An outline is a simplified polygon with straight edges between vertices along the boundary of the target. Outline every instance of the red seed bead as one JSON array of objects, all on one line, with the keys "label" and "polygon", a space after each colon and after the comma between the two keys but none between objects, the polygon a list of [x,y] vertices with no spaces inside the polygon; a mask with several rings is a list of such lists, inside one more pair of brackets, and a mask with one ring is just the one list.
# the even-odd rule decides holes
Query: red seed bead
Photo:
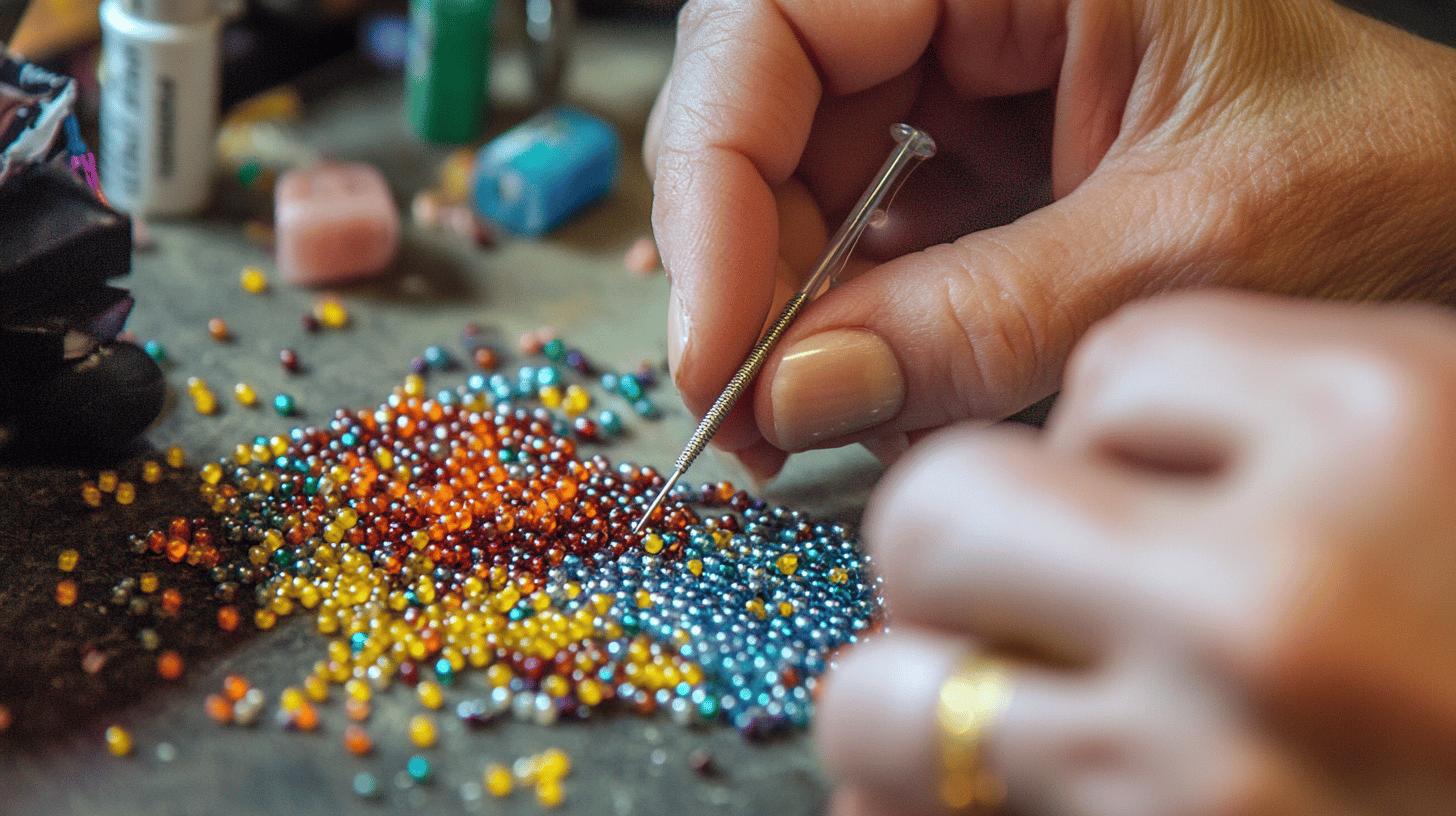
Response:
[{"label": "red seed bead", "polygon": [[157,665],[158,675],[165,680],[174,681],[182,676],[184,669],[184,662],[179,653],[173,650],[164,651],[158,658]]},{"label": "red seed bead", "polygon": [[285,348],[279,351],[279,357],[280,363],[285,370],[290,373],[297,373],[300,368],[300,362],[296,351],[290,348]]}]

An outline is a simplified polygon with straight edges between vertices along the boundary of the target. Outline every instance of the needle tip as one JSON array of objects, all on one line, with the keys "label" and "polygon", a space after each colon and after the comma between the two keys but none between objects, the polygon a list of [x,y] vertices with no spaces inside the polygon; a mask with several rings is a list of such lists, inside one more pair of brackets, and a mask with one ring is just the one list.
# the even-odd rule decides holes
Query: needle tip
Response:
[{"label": "needle tip", "polygon": [[638,534],[644,529],[653,514],[663,502],[672,488],[683,475],[682,470],[676,470],[659,491],[632,529],[633,534]]}]

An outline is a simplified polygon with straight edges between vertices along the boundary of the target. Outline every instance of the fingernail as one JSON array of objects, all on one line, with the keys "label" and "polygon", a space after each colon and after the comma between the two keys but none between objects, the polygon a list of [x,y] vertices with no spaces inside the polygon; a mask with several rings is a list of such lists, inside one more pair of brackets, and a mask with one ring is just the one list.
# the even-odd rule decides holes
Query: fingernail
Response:
[{"label": "fingernail", "polygon": [[897,414],[904,403],[905,384],[897,360],[889,345],[874,332],[857,329],[840,329],[813,335],[792,345],[781,360],[771,386],[774,423],[778,446],[788,450],[801,450],[823,440],[836,438],[883,423]]},{"label": "fingernail", "polygon": [[678,291],[675,287],[670,290],[669,298],[668,331],[668,358],[670,370],[676,378],[680,369],[679,365],[689,336],[690,322],[684,303],[679,295]]}]

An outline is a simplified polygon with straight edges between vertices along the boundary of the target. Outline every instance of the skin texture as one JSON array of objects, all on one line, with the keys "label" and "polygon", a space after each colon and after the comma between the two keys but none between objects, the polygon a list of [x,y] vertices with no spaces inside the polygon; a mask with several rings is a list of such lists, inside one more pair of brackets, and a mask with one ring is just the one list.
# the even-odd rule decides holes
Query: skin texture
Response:
[{"label": "skin texture", "polygon": [[988,762],[1006,781],[1013,813],[1094,816],[1354,814],[1447,814],[1456,800],[1456,580],[1456,318],[1428,307],[1320,304],[1244,294],[1177,294],[1124,309],[1091,331],[1069,363],[1066,391],[1044,435],[1006,428],[946,431],[912,450],[892,471],[871,505],[864,533],[883,572],[894,628],[844,656],[821,696],[817,739],[831,775],[844,782],[834,814],[933,814],[935,692],[960,655],[971,649],[1011,649],[1027,658],[1014,666],[1012,702],[991,727]]},{"label": "skin texture", "polygon": [[[1456,260],[1456,160],[1448,141],[1456,126],[1456,54],[1319,0],[898,0],[693,0],[682,13],[674,65],[649,123],[645,155],[655,175],[654,226],[672,288],[668,335],[673,375],[689,407],[703,412],[807,268],[890,146],[886,130],[894,121],[912,121],[936,136],[941,153],[919,170],[838,286],[808,308],[760,375],[752,405],[742,404],[715,440],[762,479],[775,474],[791,448],[863,442],[890,458],[920,434],[959,420],[998,420],[1054,392],[1076,339],[1123,303],[1179,288],[1227,287],[1355,300],[1410,299],[1452,302],[1456,287],[1447,271]],[[782,352],[831,328],[873,331],[892,349],[904,382],[898,411],[843,435],[776,423],[775,403],[816,378],[776,378]]]}]

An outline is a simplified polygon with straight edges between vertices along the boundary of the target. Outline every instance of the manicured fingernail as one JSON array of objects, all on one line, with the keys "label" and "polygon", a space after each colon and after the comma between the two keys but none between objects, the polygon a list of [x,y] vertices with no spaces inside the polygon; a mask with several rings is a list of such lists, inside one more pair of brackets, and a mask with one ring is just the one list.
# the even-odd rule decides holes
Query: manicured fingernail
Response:
[{"label": "manicured fingernail", "polygon": [[890,346],[872,331],[842,328],[813,335],[790,346],[781,360],[771,385],[774,425],[778,446],[788,450],[801,450],[821,441],[841,437],[879,424],[895,416],[903,405],[905,386],[900,367]]},{"label": "manicured fingernail", "polygon": [[672,288],[669,297],[668,330],[668,354],[669,368],[675,377],[680,370],[679,365],[688,339],[690,324],[685,305],[678,293],[678,289]]}]

